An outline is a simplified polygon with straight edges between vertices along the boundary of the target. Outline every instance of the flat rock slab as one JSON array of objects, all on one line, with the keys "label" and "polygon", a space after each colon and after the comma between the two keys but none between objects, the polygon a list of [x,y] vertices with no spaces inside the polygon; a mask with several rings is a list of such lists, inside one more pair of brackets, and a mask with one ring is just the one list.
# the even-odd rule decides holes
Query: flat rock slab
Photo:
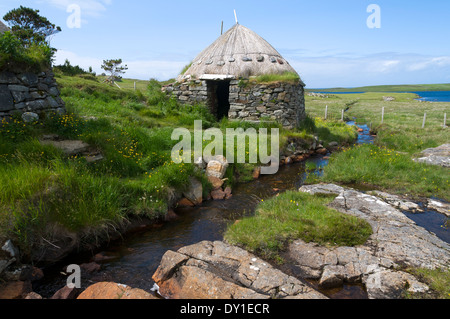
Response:
[{"label": "flat rock slab", "polygon": [[46,145],[51,145],[57,148],[62,150],[65,155],[70,156],[80,155],[81,154],[89,151],[89,144],[83,142],[78,140],[66,140],[60,141],[44,140],[40,140],[41,144]]},{"label": "flat rock slab", "polygon": [[168,251],[164,256],[159,267],[152,278],[159,287],[160,295],[170,299],[267,299],[271,298],[326,299],[326,297],[306,284],[274,268],[266,262],[244,250],[227,244],[223,242],[210,242],[206,241],[194,245],[182,248],[178,252]]},{"label": "flat rock slab", "polygon": [[445,144],[436,148],[431,148],[426,150],[422,152],[423,157],[416,159],[415,160],[415,161],[425,163],[432,165],[436,165],[444,167],[450,167],[450,144]]},{"label": "flat rock slab", "polygon": [[[365,245],[354,247],[343,247],[330,249],[298,240],[289,246],[289,256],[301,270],[303,277],[317,279],[323,288],[336,287],[345,282],[357,282],[365,284],[369,297],[373,299],[400,298],[405,287],[409,287],[410,292],[423,292],[430,289],[411,275],[397,270],[405,266],[414,268],[443,269],[450,269],[450,245],[423,228],[418,226],[403,213],[378,197],[369,195],[350,189],[339,188],[334,185],[314,185],[301,187],[300,191],[316,194],[329,194],[333,191],[337,196],[330,206],[343,213],[359,217],[369,222],[373,230],[373,234]],[[393,199],[386,194],[382,193],[383,198]]]}]

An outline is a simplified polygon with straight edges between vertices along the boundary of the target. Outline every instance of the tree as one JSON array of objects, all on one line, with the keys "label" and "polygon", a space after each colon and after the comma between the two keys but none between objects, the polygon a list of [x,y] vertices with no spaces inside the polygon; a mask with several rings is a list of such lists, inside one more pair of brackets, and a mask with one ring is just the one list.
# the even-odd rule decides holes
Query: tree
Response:
[{"label": "tree", "polygon": [[40,15],[38,10],[37,10],[21,6],[18,9],[14,9],[8,12],[3,18],[9,25],[13,33],[21,40],[24,45],[28,46],[32,44],[38,44],[47,43],[49,37],[57,33],[61,32],[61,28],[52,23],[46,18]]},{"label": "tree", "polygon": [[108,80],[112,83],[114,83],[118,77],[120,79],[120,75],[125,73],[126,69],[127,71],[128,69],[127,65],[123,66],[122,65],[123,62],[122,59],[113,59],[109,60],[104,60],[102,65],[101,68],[110,74],[107,80]]}]

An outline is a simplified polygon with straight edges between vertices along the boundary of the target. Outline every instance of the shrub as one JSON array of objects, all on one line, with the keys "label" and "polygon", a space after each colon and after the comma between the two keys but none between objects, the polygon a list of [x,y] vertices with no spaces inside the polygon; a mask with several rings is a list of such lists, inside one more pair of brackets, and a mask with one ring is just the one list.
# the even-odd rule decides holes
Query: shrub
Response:
[{"label": "shrub", "polygon": [[0,68],[4,70],[16,69],[19,68],[25,70],[41,71],[49,68],[51,64],[54,54],[54,50],[46,43],[33,43],[27,46],[26,46],[11,32],[7,31],[0,35]]},{"label": "shrub", "polygon": [[58,71],[65,75],[69,76],[82,75],[89,73],[87,72],[80,67],[78,66],[73,66],[71,65],[69,60],[66,59],[64,64],[62,65],[55,66],[53,70]]}]

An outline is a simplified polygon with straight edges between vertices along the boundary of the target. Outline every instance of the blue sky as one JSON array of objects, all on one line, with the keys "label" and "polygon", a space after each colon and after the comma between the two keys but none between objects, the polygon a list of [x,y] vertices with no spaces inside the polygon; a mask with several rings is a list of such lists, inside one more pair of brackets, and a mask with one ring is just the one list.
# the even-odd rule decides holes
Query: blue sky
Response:
[{"label": "blue sky", "polygon": [[[278,1],[252,0],[238,1],[174,0],[170,1],[102,0],[2,0],[0,6],[0,17],[8,11],[21,5],[37,9],[52,22],[62,27],[63,31],[52,39],[51,45],[58,49],[56,64],[62,64],[67,57],[73,63],[88,69],[90,65],[98,73],[103,59],[122,58],[129,67],[126,77],[142,79],[156,78],[162,81],[176,76],[182,68],[220,35],[220,25],[223,20],[225,31],[235,24],[233,9],[237,11],[239,23],[253,30],[274,46],[298,72],[309,88],[340,87],[351,87],[367,85],[441,83],[450,83],[450,1],[440,0],[427,1],[379,0],[330,0],[316,1],[282,0]],[[381,28],[368,28],[367,20],[371,14],[366,10],[370,4],[377,4],[381,10]],[[67,20],[71,14],[66,9],[74,3],[81,8],[81,28],[68,28]]]}]

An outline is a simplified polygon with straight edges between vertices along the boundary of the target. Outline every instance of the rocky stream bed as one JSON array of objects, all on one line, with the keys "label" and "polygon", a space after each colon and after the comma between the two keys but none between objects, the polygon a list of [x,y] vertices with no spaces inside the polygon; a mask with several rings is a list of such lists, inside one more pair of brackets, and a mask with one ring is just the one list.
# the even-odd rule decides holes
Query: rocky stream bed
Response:
[{"label": "rocky stream bed", "polygon": [[[313,299],[346,298],[393,299],[402,298],[404,291],[426,293],[431,289],[406,270],[411,268],[446,269],[450,268],[450,248],[448,236],[448,229],[437,235],[429,230],[428,224],[414,221],[426,210],[440,216],[449,212],[449,204],[432,198],[424,204],[412,202],[408,199],[376,191],[366,192],[334,185],[318,185],[302,186],[305,175],[305,163],[285,165],[276,176],[263,176],[249,184],[239,185],[226,201],[209,201],[194,207],[183,207],[175,210],[171,221],[142,226],[118,241],[111,242],[101,250],[81,255],[70,256],[58,263],[43,269],[31,266],[25,266],[4,272],[11,280],[0,287],[0,299],[24,298],[31,299],[49,298],[60,299],[153,299],[163,298],[178,299]],[[223,233],[228,224],[252,213],[261,199],[268,199],[283,191],[296,190],[313,194],[331,194],[336,197],[330,206],[338,211],[365,219],[372,226],[373,234],[365,244],[357,247],[326,248],[299,240],[292,242],[283,256],[287,263],[282,266],[261,259],[255,255],[223,241]],[[78,263],[82,270],[82,289],[69,289],[66,285],[67,276],[65,266]],[[11,256],[2,266],[4,270],[14,263],[14,247],[5,243],[2,250]],[[308,160],[314,161],[319,169],[328,163],[323,154]]]}]

